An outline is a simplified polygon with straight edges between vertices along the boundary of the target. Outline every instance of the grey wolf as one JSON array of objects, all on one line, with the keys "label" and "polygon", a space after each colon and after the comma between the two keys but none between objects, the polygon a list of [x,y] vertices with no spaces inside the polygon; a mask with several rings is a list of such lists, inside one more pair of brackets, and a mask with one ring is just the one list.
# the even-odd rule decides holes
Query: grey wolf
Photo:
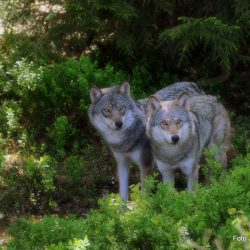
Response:
[{"label": "grey wolf", "polygon": [[174,169],[179,168],[187,177],[187,185],[190,192],[194,190],[194,185],[198,180],[199,162],[204,148],[209,148],[216,144],[219,146],[218,155],[218,159],[226,168],[226,152],[229,146],[230,142],[231,127],[229,118],[225,109],[220,103],[218,103],[215,97],[198,93],[191,92],[191,94],[183,93],[177,97],[175,94],[170,95],[167,90],[161,90],[149,98],[147,110],[147,124],[146,126],[147,134],[150,140],[157,166],[163,177],[163,182],[170,182],[173,186],[174,180]]},{"label": "grey wolf", "polygon": [[94,87],[90,91],[91,104],[89,110],[89,117],[90,121],[95,128],[101,135],[111,150],[117,163],[119,182],[119,189],[120,197],[126,202],[128,199],[129,165],[132,160],[140,167],[142,185],[145,177],[152,168],[152,160],[153,160],[150,143],[146,135],[145,125],[145,113],[141,107],[141,105],[133,100],[130,95],[130,86],[128,82],[125,82],[119,86],[107,88],[102,88],[102,89]]}]

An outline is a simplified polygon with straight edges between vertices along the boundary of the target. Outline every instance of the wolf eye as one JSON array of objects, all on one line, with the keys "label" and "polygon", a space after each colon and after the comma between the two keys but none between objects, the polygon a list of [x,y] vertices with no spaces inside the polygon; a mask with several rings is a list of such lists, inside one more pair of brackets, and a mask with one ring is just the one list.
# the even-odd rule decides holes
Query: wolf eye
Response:
[{"label": "wolf eye", "polygon": [[120,112],[125,112],[126,109],[127,108],[123,106],[119,106],[118,109]]},{"label": "wolf eye", "polygon": [[182,125],[182,121],[180,120],[176,120],[176,125],[177,125],[181,126]]},{"label": "wolf eye", "polygon": [[164,127],[168,126],[168,122],[166,121],[162,121],[161,124],[162,127]]},{"label": "wolf eye", "polygon": [[111,112],[111,109],[109,108],[104,108],[103,111],[103,113],[107,114]]}]

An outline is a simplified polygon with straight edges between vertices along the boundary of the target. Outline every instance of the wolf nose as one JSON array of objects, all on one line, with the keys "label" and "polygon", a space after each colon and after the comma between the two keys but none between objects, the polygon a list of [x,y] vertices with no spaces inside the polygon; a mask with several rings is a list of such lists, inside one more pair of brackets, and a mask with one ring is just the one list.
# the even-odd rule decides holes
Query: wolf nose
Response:
[{"label": "wolf nose", "polygon": [[179,136],[178,135],[174,135],[173,137],[172,135],[172,139],[173,143],[177,143],[179,140]]},{"label": "wolf nose", "polygon": [[119,129],[122,127],[123,124],[120,120],[119,122],[115,122],[116,127]]}]

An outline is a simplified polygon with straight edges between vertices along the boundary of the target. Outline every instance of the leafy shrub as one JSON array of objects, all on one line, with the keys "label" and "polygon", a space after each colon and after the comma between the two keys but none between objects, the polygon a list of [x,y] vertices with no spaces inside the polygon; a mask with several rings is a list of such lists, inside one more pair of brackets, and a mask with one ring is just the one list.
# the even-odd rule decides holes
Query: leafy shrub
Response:
[{"label": "leafy shrub", "polygon": [[[89,88],[92,86],[108,86],[119,83],[125,79],[123,72],[115,72],[114,68],[108,65],[104,68],[98,67],[96,62],[94,62],[87,57],[83,57],[79,60],[69,59],[57,64],[44,66],[25,59],[21,59],[12,64],[5,64],[1,65],[0,70],[4,72],[2,79],[0,76],[0,87],[3,94],[0,98],[2,105],[0,111],[0,119],[3,123],[1,130],[5,138],[9,132],[16,133],[16,141],[23,136],[27,136],[30,144],[38,143],[36,148],[40,148],[41,142],[49,147],[41,147],[62,159],[66,152],[71,154],[71,150],[75,153],[79,152],[88,134],[93,129],[88,126],[87,108],[90,103],[89,96]],[[26,128],[28,133],[25,132]]]},{"label": "leafy shrub", "polygon": [[59,116],[55,121],[53,125],[53,127],[49,133],[49,137],[53,143],[57,151],[56,153],[61,157],[64,157],[65,155],[65,146],[68,139],[68,133],[69,127],[68,120],[66,116]]},{"label": "leafy shrub", "polygon": [[250,136],[250,131],[249,126],[246,125],[249,124],[249,117],[239,117],[238,119],[237,117],[237,122],[234,127],[235,130],[233,140],[233,144],[234,148],[238,154],[241,154],[246,155],[248,151],[249,140]]},{"label": "leafy shrub", "polygon": [[18,103],[18,102],[11,100],[7,100],[2,103],[2,105],[0,109],[0,117],[2,126],[1,128],[1,132],[4,138],[9,139],[18,139],[18,136],[23,128],[19,122],[19,119],[21,115],[21,109]]},{"label": "leafy shrub", "polygon": [[117,181],[115,175],[115,169],[114,162],[109,153],[106,147],[94,147],[90,145],[86,145],[82,150],[83,151],[81,155],[72,155],[66,158],[60,165],[57,172],[56,181],[56,187],[55,198],[59,205],[63,207],[68,207],[69,211],[79,214],[83,214],[90,207],[96,206],[98,197],[105,195],[110,190],[117,190]]},{"label": "leafy shrub", "polygon": [[[1,163],[3,166],[0,174],[2,182],[0,199],[2,212],[7,213],[29,211],[38,211],[54,209],[58,209],[57,204],[78,208],[82,205],[86,207],[97,202],[95,197],[106,193],[105,189],[114,187],[114,165],[106,148],[98,141],[93,129],[89,124],[87,110],[90,103],[89,96],[89,88],[93,85],[101,87],[118,83],[124,79],[124,75],[120,72],[115,72],[113,68],[108,65],[103,69],[98,67],[96,63],[84,56],[79,60],[69,59],[59,64],[47,66],[41,66],[23,59],[15,63],[12,67],[5,65],[8,69],[1,87],[4,94],[0,99],[2,103],[0,110],[0,120],[2,124],[0,131],[2,139],[2,147],[3,159]],[[4,155],[18,155],[21,164],[12,163],[10,168],[6,171]],[[46,161],[46,157],[50,158],[51,162],[46,165],[50,166],[45,169],[41,161]],[[11,201],[13,205],[11,210],[7,209]],[[102,151],[102,155],[96,153]],[[53,188],[48,188],[49,184]],[[8,196],[13,197],[8,200]]]},{"label": "leafy shrub", "polygon": [[54,178],[56,171],[55,167],[56,167],[54,160],[50,156],[45,155],[37,159],[31,156],[26,158],[21,156],[20,154],[8,154],[2,159],[0,173],[1,185],[0,202],[0,211],[8,214],[14,213],[22,213],[25,211],[37,211],[41,210],[45,207],[49,208],[51,203],[53,200],[52,196],[55,188],[54,182]]},{"label": "leafy shrub", "polygon": [[222,173],[221,168],[222,170],[222,164],[217,161],[217,157],[216,157],[219,152],[218,151],[219,149],[217,145],[214,145],[213,147],[205,149],[204,152],[205,162],[206,163],[202,164],[201,169],[202,172],[206,178],[206,183],[209,184],[210,184],[212,180],[217,179],[217,180],[221,177]]},{"label": "leafy shrub", "polygon": [[[250,188],[250,153],[245,157],[240,157],[235,160],[233,169],[213,182],[210,187],[204,186],[199,186],[196,192],[190,195],[187,191],[177,192],[171,189],[168,185],[156,182],[153,177],[149,177],[146,183],[146,192],[140,192],[138,184],[132,187],[131,202],[124,208],[116,195],[110,195],[99,201],[100,208],[89,213],[86,219],[78,219],[79,226],[77,234],[68,232],[68,236],[62,239],[58,237],[51,243],[51,239],[41,236],[37,242],[33,240],[40,235],[46,235],[54,229],[57,236],[58,219],[53,217],[47,217],[43,220],[35,222],[24,220],[19,220],[9,228],[13,239],[10,245],[12,249],[23,249],[20,243],[35,248],[42,245],[52,249],[71,249],[73,242],[86,249],[192,249],[196,249],[200,246],[215,248],[222,245],[227,248],[240,247],[242,243],[233,241],[233,236],[243,232],[249,234],[248,221],[250,214],[249,192]],[[61,219],[63,223],[71,225],[71,220],[65,220]],[[51,224],[46,229],[49,219]],[[245,211],[244,215],[237,211]],[[239,232],[241,228],[245,230]]]},{"label": "leafy shrub", "polygon": [[[33,249],[35,244],[37,248],[41,249],[45,247],[45,241],[47,246],[48,245],[55,243],[61,242],[68,243],[68,239],[75,237],[81,238],[84,236],[85,228],[85,222],[74,217],[70,217],[66,219],[60,218],[56,216],[46,216],[42,219],[42,223],[39,222],[39,220],[32,222],[22,219],[19,220],[14,224],[10,227],[10,233],[16,236],[19,240],[13,244],[11,243],[9,246],[10,249]],[[27,234],[30,234],[31,238],[29,240],[25,240]]]},{"label": "leafy shrub", "polygon": [[83,57],[79,61],[71,59],[66,60],[65,62],[53,66],[43,67],[42,73],[40,79],[34,89],[27,90],[25,97],[21,101],[25,122],[29,124],[31,131],[30,136],[36,141],[42,142],[48,145],[47,150],[61,158],[65,156],[65,152],[70,153],[78,153],[83,146],[83,143],[90,132],[87,130],[89,129],[87,113],[87,108],[89,104],[89,90],[90,86],[105,86],[120,82],[124,77],[122,73],[115,73],[113,68],[107,65],[105,69],[97,68],[96,64],[92,62],[89,58]]},{"label": "leafy shrub", "polygon": [[48,155],[44,155],[40,157],[31,155],[27,156],[17,153],[12,153],[6,154],[4,149],[0,149],[0,212],[9,215],[15,213],[19,214],[28,213],[41,213],[48,212],[67,213],[70,211],[79,214],[85,213],[86,209],[97,205],[97,197],[107,194],[107,190],[117,190],[117,179],[113,177],[115,173],[114,165],[109,153],[105,147],[98,149],[102,154],[96,154],[97,149],[89,145],[85,145],[82,155],[73,155],[66,157],[64,161],[59,162],[54,158]]}]

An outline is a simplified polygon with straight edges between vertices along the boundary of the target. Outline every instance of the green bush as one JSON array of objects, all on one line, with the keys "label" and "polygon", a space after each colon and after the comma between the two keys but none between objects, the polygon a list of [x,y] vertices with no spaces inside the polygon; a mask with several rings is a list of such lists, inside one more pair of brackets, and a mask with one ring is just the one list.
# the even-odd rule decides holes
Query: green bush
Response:
[{"label": "green bush", "polygon": [[2,105],[0,109],[0,120],[3,125],[0,129],[0,131],[5,139],[8,135],[17,142],[27,137],[29,144],[28,146],[44,149],[43,153],[49,153],[54,155],[60,159],[64,158],[66,153],[79,153],[90,136],[93,131],[88,122],[87,110],[90,103],[89,90],[90,86],[108,86],[120,83],[125,79],[124,73],[115,71],[113,67],[109,65],[103,68],[98,67],[96,62],[87,57],[83,57],[78,60],[72,59],[68,59],[58,64],[48,65],[38,64],[26,59],[21,59],[13,64],[9,63],[3,63],[0,68],[3,73],[0,78],[0,88],[2,95],[0,98]]},{"label": "green bush", "polygon": [[[110,158],[110,154],[100,141],[89,122],[87,111],[90,103],[89,88],[94,85],[101,87],[119,83],[125,78],[122,72],[116,72],[109,64],[104,68],[98,67],[96,63],[85,56],[78,60],[69,59],[57,64],[45,66],[36,64],[25,59],[20,60],[12,65],[8,64],[3,65],[7,70],[0,85],[3,94],[0,98],[2,104],[0,108],[0,120],[2,125],[0,129],[2,141],[1,145],[3,158],[0,176],[2,184],[0,188],[0,208],[2,212],[7,213],[31,211],[36,212],[46,210],[57,209],[57,204],[73,207],[78,211],[80,206],[85,208],[96,203],[96,196],[102,196],[102,189],[113,188],[114,163]],[[18,155],[18,164],[11,162],[7,170],[4,156],[12,157]],[[47,169],[42,163],[47,157],[51,159]],[[102,155],[96,153],[102,151]],[[12,207],[8,208],[12,201]]]},{"label": "green bush", "polygon": [[[69,239],[76,237],[81,238],[84,236],[85,230],[85,222],[74,217],[70,217],[66,219],[62,218],[58,218],[57,216],[45,216],[42,220],[42,224],[38,221],[31,222],[23,219],[21,219],[14,224],[10,228],[10,232],[19,238],[19,240],[13,244],[11,242],[8,249],[32,249],[36,246],[35,248],[41,249],[45,249],[45,246],[55,243],[61,242],[67,244]],[[29,241],[25,240],[26,234],[30,234],[31,237]]]},{"label": "green bush", "polygon": [[0,193],[0,211],[7,214],[18,213],[22,213],[25,211],[33,212],[43,210],[44,207],[49,208],[52,203],[53,199],[52,195],[55,188],[54,181],[56,170],[56,166],[54,160],[50,157],[46,155],[37,159],[31,156],[27,158],[25,158],[17,154],[10,154],[5,156],[1,159],[0,180],[1,180],[0,185],[1,192]]},{"label": "green bush", "polygon": [[[3,148],[0,151],[0,212],[6,215],[29,213],[38,213],[53,212],[67,213],[70,211],[79,214],[84,213],[87,208],[95,206],[99,197],[106,193],[108,189],[112,190],[116,189],[116,185],[114,176],[115,174],[114,164],[109,153],[105,147],[97,149],[88,144],[84,146],[82,155],[75,155],[67,156],[64,161],[59,162],[54,158],[48,155],[44,155],[39,157],[31,155],[27,156],[19,153],[13,153],[7,154]],[[101,152],[102,156],[96,153],[97,151]]]},{"label": "green bush", "polygon": [[31,130],[29,134],[36,142],[43,143],[47,146],[46,150],[62,159],[66,153],[78,153],[84,145],[83,144],[89,136],[91,129],[88,122],[87,109],[90,103],[89,96],[89,88],[92,86],[105,86],[119,83],[124,79],[124,75],[119,72],[115,73],[114,69],[108,65],[103,69],[97,67],[96,63],[92,62],[89,58],[84,57],[79,60],[69,59],[59,64],[51,66],[43,67],[41,75],[36,85],[33,89],[28,89],[22,99],[20,104],[23,111],[23,117],[29,125]]},{"label": "green bush", "polygon": [[59,157],[64,157],[66,153],[65,151],[65,147],[68,140],[68,135],[69,127],[68,118],[65,116],[60,116],[58,117],[57,117],[50,132],[49,133],[49,137],[51,140],[56,150],[57,155],[59,155]]},{"label": "green bush", "polygon": [[28,0],[5,0],[0,3],[0,15],[4,22],[6,29],[0,49],[13,60],[25,57],[38,61],[42,58],[48,61],[57,61],[68,56],[79,56],[83,54],[97,55],[104,64],[111,60],[120,65],[130,73],[135,66],[142,61],[150,62],[152,76],[160,72],[159,68],[165,71],[178,72],[181,76],[195,77],[214,76],[220,72],[229,74],[234,73],[236,69],[244,72],[249,66],[249,58],[248,47],[250,35],[249,22],[249,2],[245,0],[239,0],[217,1],[212,4],[204,1],[194,2],[185,1],[180,3],[168,0],[164,1],[149,0],[140,2],[122,1],[121,0],[105,2],[101,1],[77,1],[69,0],[64,3],[49,0],[46,5]]},{"label": "green bush", "polygon": [[235,123],[234,128],[234,130],[233,143],[234,148],[237,153],[240,154],[246,155],[248,150],[249,141],[250,135],[250,131],[249,126],[246,125],[249,124],[249,120],[250,121],[249,117],[238,117],[237,119],[237,123]]},{"label": "green bush", "polygon": [[[14,213],[54,211],[62,213],[71,211],[81,214],[81,209],[86,209],[96,205],[96,199],[109,192],[117,189],[117,180],[113,177],[115,174],[114,161],[106,146],[89,123],[88,119],[87,110],[90,103],[89,96],[89,88],[93,85],[101,87],[116,84],[126,79],[125,74],[116,70],[108,64],[103,69],[95,62],[86,56],[79,59],[67,59],[59,63],[47,65],[30,62],[26,59],[21,59],[13,64],[1,63],[0,86],[1,91],[0,98],[1,103],[0,114],[1,161],[0,184],[0,208],[3,213]],[[157,90],[158,86],[164,87],[168,83],[174,82],[175,77],[169,74],[157,75],[160,83],[152,84],[153,78],[149,63],[143,61],[134,67],[131,77],[132,94],[137,98],[142,98]],[[241,125],[239,136],[234,140],[238,153],[246,154],[246,145],[248,135],[243,133],[246,128]],[[13,163],[6,170],[5,155],[18,155],[22,163]],[[50,159],[47,165],[42,163]]]},{"label": "green bush", "polygon": [[91,207],[96,206],[98,198],[108,192],[108,190],[117,190],[117,185],[114,162],[107,148],[103,146],[94,147],[86,144],[82,150],[83,151],[81,155],[72,155],[68,157],[61,163],[57,170],[55,198],[61,207],[67,206],[70,210],[69,211],[81,214]]},{"label": "green bush", "polygon": [[[60,224],[58,217],[47,217],[40,221],[19,220],[10,227],[10,233],[13,238],[10,244],[10,249],[26,249],[22,246],[28,246],[32,249],[42,246],[47,249],[70,249],[75,244],[81,249],[199,249],[210,246],[213,250],[223,245],[226,249],[241,249],[243,243],[234,241],[232,236],[244,233],[249,234],[248,219],[250,215],[250,153],[245,157],[239,157],[234,160],[233,169],[226,174],[222,174],[217,180],[213,179],[210,187],[204,186],[199,186],[196,192],[191,194],[185,191],[177,192],[171,189],[168,185],[157,182],[153,177],[149,177],[146,183],[146,192],[140,192],[138,184],[132,187],[131,202],[126,206],[122,205],[117,196],[111,195],[99,201],[100,208],[89,213],[86,219],[78,219],[75,224],[78,229],[76,234],[70,227],[72,221],[68,219],[61,219]],[[65,237],[61,238],[57,236],[61,223],[65,223],[65,228],[69,228]],[[56,233],[54,239],[44,237],[52,231]]]}]

